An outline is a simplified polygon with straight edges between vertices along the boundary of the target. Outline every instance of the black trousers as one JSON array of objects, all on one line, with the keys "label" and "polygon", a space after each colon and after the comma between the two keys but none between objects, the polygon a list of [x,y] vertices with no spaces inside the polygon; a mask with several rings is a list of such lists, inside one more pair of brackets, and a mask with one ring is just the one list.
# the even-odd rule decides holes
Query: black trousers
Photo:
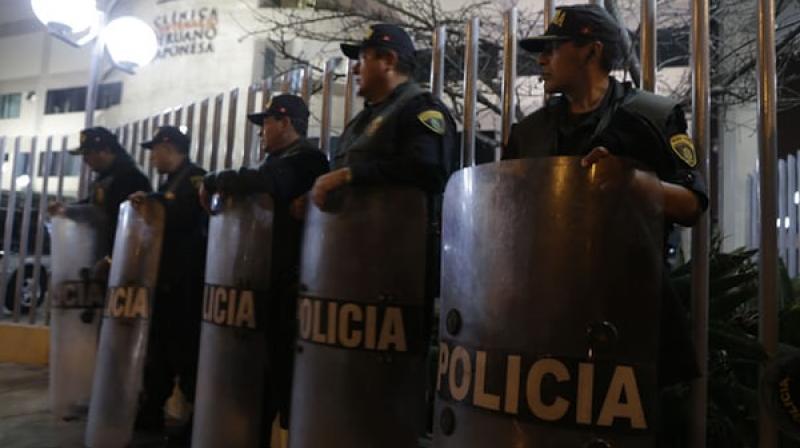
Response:
[{"label": "black trousers", "polygon": [[142,412],[153,412],[160,413],[166,401],[171,396],[176,376],[179,380],[179,388],[189,402],[194,400],[199,347],[201,294],[197,292],[197,288],[180,289],[158,289],[155,299],[148,344],[148,349],[144,371],[144,385],[141,408]]}]

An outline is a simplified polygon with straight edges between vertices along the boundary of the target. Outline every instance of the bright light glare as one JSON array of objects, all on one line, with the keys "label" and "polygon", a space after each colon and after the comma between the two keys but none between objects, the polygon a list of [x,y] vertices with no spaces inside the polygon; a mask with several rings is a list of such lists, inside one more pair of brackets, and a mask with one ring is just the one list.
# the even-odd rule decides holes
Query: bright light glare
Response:
[{"label": "bright light glare", "polygon": [[153,29],[145,22],[137,18],[129,16],[124,16],[111,21],[103,31],[103,37],[108,51],[111,57],[117,65],[133,69],[146,65],[155,57],[158,47],[157,37]]},{"label": "bright light glare", "polygon": [[23,174],[23,175],[18,176],[16,180],[18,189],[23,189],[27,188],[30,183],[30,178],[27,174]]},{"label": "bright light glare", "polygon": [[31,5],[34,13],[39,20],[45,25],[52,24],[64,26],[68,28],[71,33],[80,33],[91,27],[97,19],[96,0],[31,0]]}]

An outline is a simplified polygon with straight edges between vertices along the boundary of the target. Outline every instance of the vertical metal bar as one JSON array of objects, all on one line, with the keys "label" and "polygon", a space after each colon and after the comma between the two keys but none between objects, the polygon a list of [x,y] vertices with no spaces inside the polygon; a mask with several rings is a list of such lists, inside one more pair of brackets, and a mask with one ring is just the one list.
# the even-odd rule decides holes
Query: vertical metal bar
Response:
[{"label": "vertical metal bar", "polygon": [[[34,325],[36,318],[36,314],[38,302],[39,289],[39,283],[41,279],[42,256],[44,240],[45,226],[45,216],[47,212],[50,173],[52,168],[52,157],[53,137],[49,136],[46,141],[46,148],[42,165],[38,171],[43,172],[42,185],[39,200],[36,224],[35,242],[34,251],[34,272],[32,284],[32,294],[33,299],[30,307],[29,316],[29,323]],[[123,132],[128,133],[127,124]]]},{"label": "vertical metal bar", "polygon": [[543,27],[545,31],[552,20],[555,14],[555,0],[544,0],[543,21]]},{"label": "vertical metal bar", "polygon": [[787,238],[788,234],[785,222],[788,212],[786,205],[788,204],[787,191],[787,165],[785,160],[779,158],[778,163],[778,216],[776,224],[778,229],[778,256],[785,264],[788,259],[788,242]]},{"label": "vertical metal bar", "polygon": [[[143,143],[148,140],[153,136],[149,132],[149,120],[145,118],[142,122],[142,126],[141,139]],[[143,171],[146,171],[146,162],[145,153],[146,151],[141,147],[138,154],[139,158],[138,160],[140,166]]]},{"label": "vertical metal bar", "polygon": [[307,64],[303,70],[303,75],[302,82],[301,95],[305,103],[310,107],[310,103],[313,91],[313,71],[311,65]]},{"label": "vertical metal bar", "polygon": [[289,92],[291,85],[290,79],[291,71],[290,72],[286,72],[279,76],[280,84],[280,90],[281,94],[285,94],[289,93]]},{"label": "vertical metal bar", "polygon": [[440,99],[443,97],[445,76],[445,57],[446,51],[447,29],[445,24],[437,26],[433,35],[432,50],[431,74],[430,85],[433,96]]},{"label": "vertical metal bar", "polygon": [[[262,90],[261,106],[261,110],[266,110],[271,102],[272,90],[273,83],[271,79],[265,79],[262,81],[261,92]],[[260,144],[256,142],[255,149],[255,156],[253,159],[254,164],[259,163],[264,157]]]},{"label": "vertical metal bar", "polygon": [[[759,149],[761,228],[759,259],[759,332],[760,340],[769,356],[777,355],[778,339],[778,270],[776,248],[777,241],[776,214],[776,176],[777,140],[776,103],[775,10],[774,0],[758,0],[758,24],[757,81]],[[759,448],[777,448],[778,440],[776,427],[763,408],[759,416]]]},{"label": "vertical metal bar", "polygon": [[126,151],[130,154],[131,150],[129,143],[130,143],[129,137],[130,138],[129,132],[130,132],[128,123],[121,127],[120,139],[120,143]]},{"label": "vertical metal bar", "polygon": [[34,178],[37,159],[37,137],[32,137],[30,150],[28,167],[26,174],[29,180],[25,188],[25,193],[20,232],[18,262],[15,288],[14,291],[14,309],[13,318],[14,322],[19,322],[20,317],[22,296],[21,298],[22,286],[24,281],[29,247],[30,229],[30,213],[32,206],[32,199]]},{"label": "vertical metal bar", "polygon": [[194,117],[195,103],[192,103],[187,107],[186,112],[186,119],[185,124],[187,132],[190,138],[190,159],[195,160],[194,156],[196,155],[197,140],[194,134]]},{"label": "vertical metal bar", "polygon": [[518,12],[516,8],[512,8],[504,14],[504,43],[503,66],[502,103],[502,145],[495,150],[495,160],[500,160],[502,153],[502,149],[507,144],[511,132],[511,128],[515,121],[515,112],[516,108],[515,93],[515,89],[517,69],[517,44],[518,22]]},{"label": "vertical metal bar", "polygon": [[62,138],[61,150],[59,152],[57,171],[57,185],[56,202],[63,202],[63,189],[66,163],[70,156],[68,152],[69,139],[67,135]]},{"label": "vertical metal bar", "polygon": [[346,124],[350,122],[354,115],[356,96],[357,91],[356,84],[356,76],[354,72],[354,68],[358,61],[348,59],[346,86],[345,92],[344,119],[344,123]]},{"label": "vertical metal bar", "polygon": [[136,121],[132,123],[131,140],[131,155],[134,161],[137,161],[138,153],[142,150],[139,146],[139,123],[140,122]]},{"label": "vertical metal bar", "polygon": [[[101,70],[105,51],[105,45],[103,37],[103,33],[99,33],[95,40],[93,49],[91,54],[89,76],[85,101],[84,128],[89,128],[94,126],[94,116],[96,105]],[[91,171],[87,164],[82,164],[79,178],[78,193],[78,197],[85,197],[88,193],[88,186],[92,176]],[[104,27],[109,14],[100,14],[99,23],[99,30]],[[111,5],[117,1],[112,1]]]},{"label": "vertical metal bar", "polygon": [[325,65],[323,83],[323,94],[322,115],[319,146],[320,144],[320,150],[330,158],[331,154],[330,140],[331,134],[332,107],[333,95],[333,85],[336,67],[340,64],[342,58],[335,57],[327,60]]},{"label": "vertical metal bar", "polygon": [[198,146],[196,163],[200,166],[205,168],[205,148],[207,132],[208,119],[209,99],[205,98],[201,103],[198,126]]},{"label": "vertical metal bar", "polygon": [[654,92],[656,84],[656,53],[657,49],[656,30],[656,0],[641,0],[641,24],[640,47],[641,71],[642,89],[647,91]]},{"label": "vertical metal bar", "polygon": [[[690,432],[690,446],[696,448],[706,447],[706,433],[708,382],[707,374],[708,344],[709,270],[710,212],[705,212],[692,230],[692,315],[693,335],[700,367],[701,376],[691,383],[692,413]],[[708,0],[697,0],[692,3],[692,39],[691,43],[692,65],[692,102],[693,118],[692,122],[694,141],[698,159],[697,168],[705,179],[709,179],[710,127],[710,89],[708,7]],[[655,73],[655,38],[653,37],[651,50],[647,51],[648,58],[652,59],[652,78],[654,87]],[[652,32],[655,33],[655,9],[653,0],[652,17]]]},{"label": "vertical metal bar", "polygon": [[15,139],[13,152],[10,161],[10,185],[8,193],[7,208],[4,227],[3,242],[3,252],[4,256],[0,258],[0,306],[5,306],[6,301],[8,262],[9,257],[4,254],[11,254],[11,245],[16,214],[17,179],[17,171],[16,167],[19,157],[22,141],[22,137],[16,137]]},{"label": "vertical metal bar", "polygon": [[796,202],[797,182],[797,163],[795,155],[789,154],[787,160],[787,182],[787,204],[788,230],[788,258],[787,267],[789,275],[793,278],[797,275],[797,206]]},{"label": "vertical metal bar", "polygon": [[[159,181],[157,174],[153,165],[149,157],[149,151],[142,151],[148,153],[147,160],[147,173],[151,183],[154,189],[158,189]],[[152,117],[152,133],[155,134],[158,130],[160,126],[160,115],[156,115]]]},{"label": "vertical metal bar", "polygon": [[172,114],[170,109],[167,109],[164,113],[163,111],[161,122],[161,126],[165,126],[172,125],[172,121],[171,120]]},{"label": "vertical metal bar", "polygon": [[182,117],[183,107],[179,106],[174,109],[173,114],[173,125],[179,128],[182,124]]},{"label": "vertical metal bar", "polygon": [[462,150],[462,167],[475,166],[475,160],[476,116],[478,67],[480,24],[480,19],[474,16],[467,25],[465,42],[466,46],[464,68],[464,110]]},{"label": "vertical metal bar", "polygon": [[[589,4],[591,4],[600,6],[604,6],[604,4],[603,0],[589,0]],[[644,0],[646,1],[648,0]]]},{"label": "vertical metal bar", "polygon": [[747,203],[746,240],[746,246],[749,250],[755,247],[754,236],[754,221],[756,212],[753,197],[755,193],[754,190],[754,182],[752,174],[747,174]]},{"label": "vertical metal bar", "polygon": [[244,123],[245,127],[244,132],[244,145],[242,159],[242,166],[246,167],[251,165],[251,156],[253,149],[254,136],[256,127],[250,121],[247,116],[255,112],[255,98],[259,85],[257,84],[251,84],[247,90],[246,109]]},{"label": "vertical metal bar", "polygon": [[226,138],[227,145],[224,157],[224,169],[230,169],[233,165],[233,155],[235,143],[235,136],[238,100],[239,88],[234,88],[229,95],[228,112]]},{"label": "vertical metal bar", "polygon": [[269,105],[271,100],[273,83],[271,79],[264,79],[262,83],[262,110],[266,110]]},{"label": "vertical metal bar", "polygon": [[[2,194],[2,185],[3,173],[2,166],[5,162],[6,150],[6,136],[0,136],[0,195]],[[2,199],[0,196],[0,200]]]},{"label": "vertical metal bar", "polygon": [[224,94],[218,94],[215,99],[212,127],[212,134],[211,149],[209,171],[217,171],[219,151],[221,128],[221,116],[224,98]]}]

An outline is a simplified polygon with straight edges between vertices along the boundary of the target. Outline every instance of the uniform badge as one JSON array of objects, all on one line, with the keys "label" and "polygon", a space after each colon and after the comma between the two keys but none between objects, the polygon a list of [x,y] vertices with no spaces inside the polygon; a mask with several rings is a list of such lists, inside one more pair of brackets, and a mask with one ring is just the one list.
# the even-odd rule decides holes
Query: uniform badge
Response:
[{"label": "uniform badge", "polygon": [[562,10],[558,10],[554,18],[552,19],[551,24],[556,25],[554,26],[562,27],[564,22],[566,18],[566,13]]},{"label": "uniform badge", "polygon": [[445,121],[443,113],[437,110],[427,110],[417,115],[421,123],[434,132],[440,135],[445,135]]},{"label": "uniform badge", "polygon": [[171,201],[175,199],[176,197],[175,193],[171,191],[167,191],[164,195],[165,199]]},{"label": "uniform badge", "polygon": [[204,176],[192,176],[191,178],[190,176],[190,181],[193,187],[198,191],[203,182]]},{"label": "uniform badge", "polygon": [[365,132],[367,136],[373,136],[378,129],[379,129],[383,122],[383,118],[382,116],[378,116],[370,122]]},{"label": "uniform badge", "polygon": [[685,134],[678,134],[670,137],[670,145],[674,153],[685,163],[690,167],[693,168],[697,165],[698,161],[692,140]]}]

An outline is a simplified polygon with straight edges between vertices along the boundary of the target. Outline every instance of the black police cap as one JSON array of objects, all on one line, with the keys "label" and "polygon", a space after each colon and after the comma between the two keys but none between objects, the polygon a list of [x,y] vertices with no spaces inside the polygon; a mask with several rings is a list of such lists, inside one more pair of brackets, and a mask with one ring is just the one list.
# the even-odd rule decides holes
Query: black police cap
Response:
[{"label": "black police cap", "polygon": [[254,124],[262,127],[264,119],[271,116],[280,118],[286,116],[292,119],[299,120],[308,120],[310,113],[304,100],[300,97],[289,94],[283,94],[272,98],[266,110],[258,113],[253,113],[248,115],[248,119]]},{"label": "black police cap", "polygon": [[370,27],[370,31],[366,38],[359,44],[353,44],[341,43],[340,47],[344,55],[353,60],[358,59],[361,51],[365,48],[385,48],[395,51],[400,59],[407,60],[414,60],[415,54],[415,47],[409,35],[401,28],[395,25],[389,24],[375,24]]},{"label": "black police cap", "polygon": [[521,40],[519,45],[528,52],[541,53],[551,42],[561,42],[579,39],[588,40],[597,40],[608,46],[619,46],[622,38],[621,28],[615,19],[601,5],[587,4],[559,7],[543,35]]},{"label": "black police cap", "polygon": [[102,150],[106,149],[113,152],[125,152],[115,136],[111,131],[104,127],[93,127],[85,129],[80,132],[80,143],[79,147],[68,151],[72,155],[81,155],[91,150]]},{"label": "black police cap", "polygon": [[157,144],[162,143],[169,143],[174,145],[180,152],[188,153],[190,148],[190,138],[176,127],[172,126],[161,126],[154,136],[152,140],[141,143],[142,148],[151,149]]}]

